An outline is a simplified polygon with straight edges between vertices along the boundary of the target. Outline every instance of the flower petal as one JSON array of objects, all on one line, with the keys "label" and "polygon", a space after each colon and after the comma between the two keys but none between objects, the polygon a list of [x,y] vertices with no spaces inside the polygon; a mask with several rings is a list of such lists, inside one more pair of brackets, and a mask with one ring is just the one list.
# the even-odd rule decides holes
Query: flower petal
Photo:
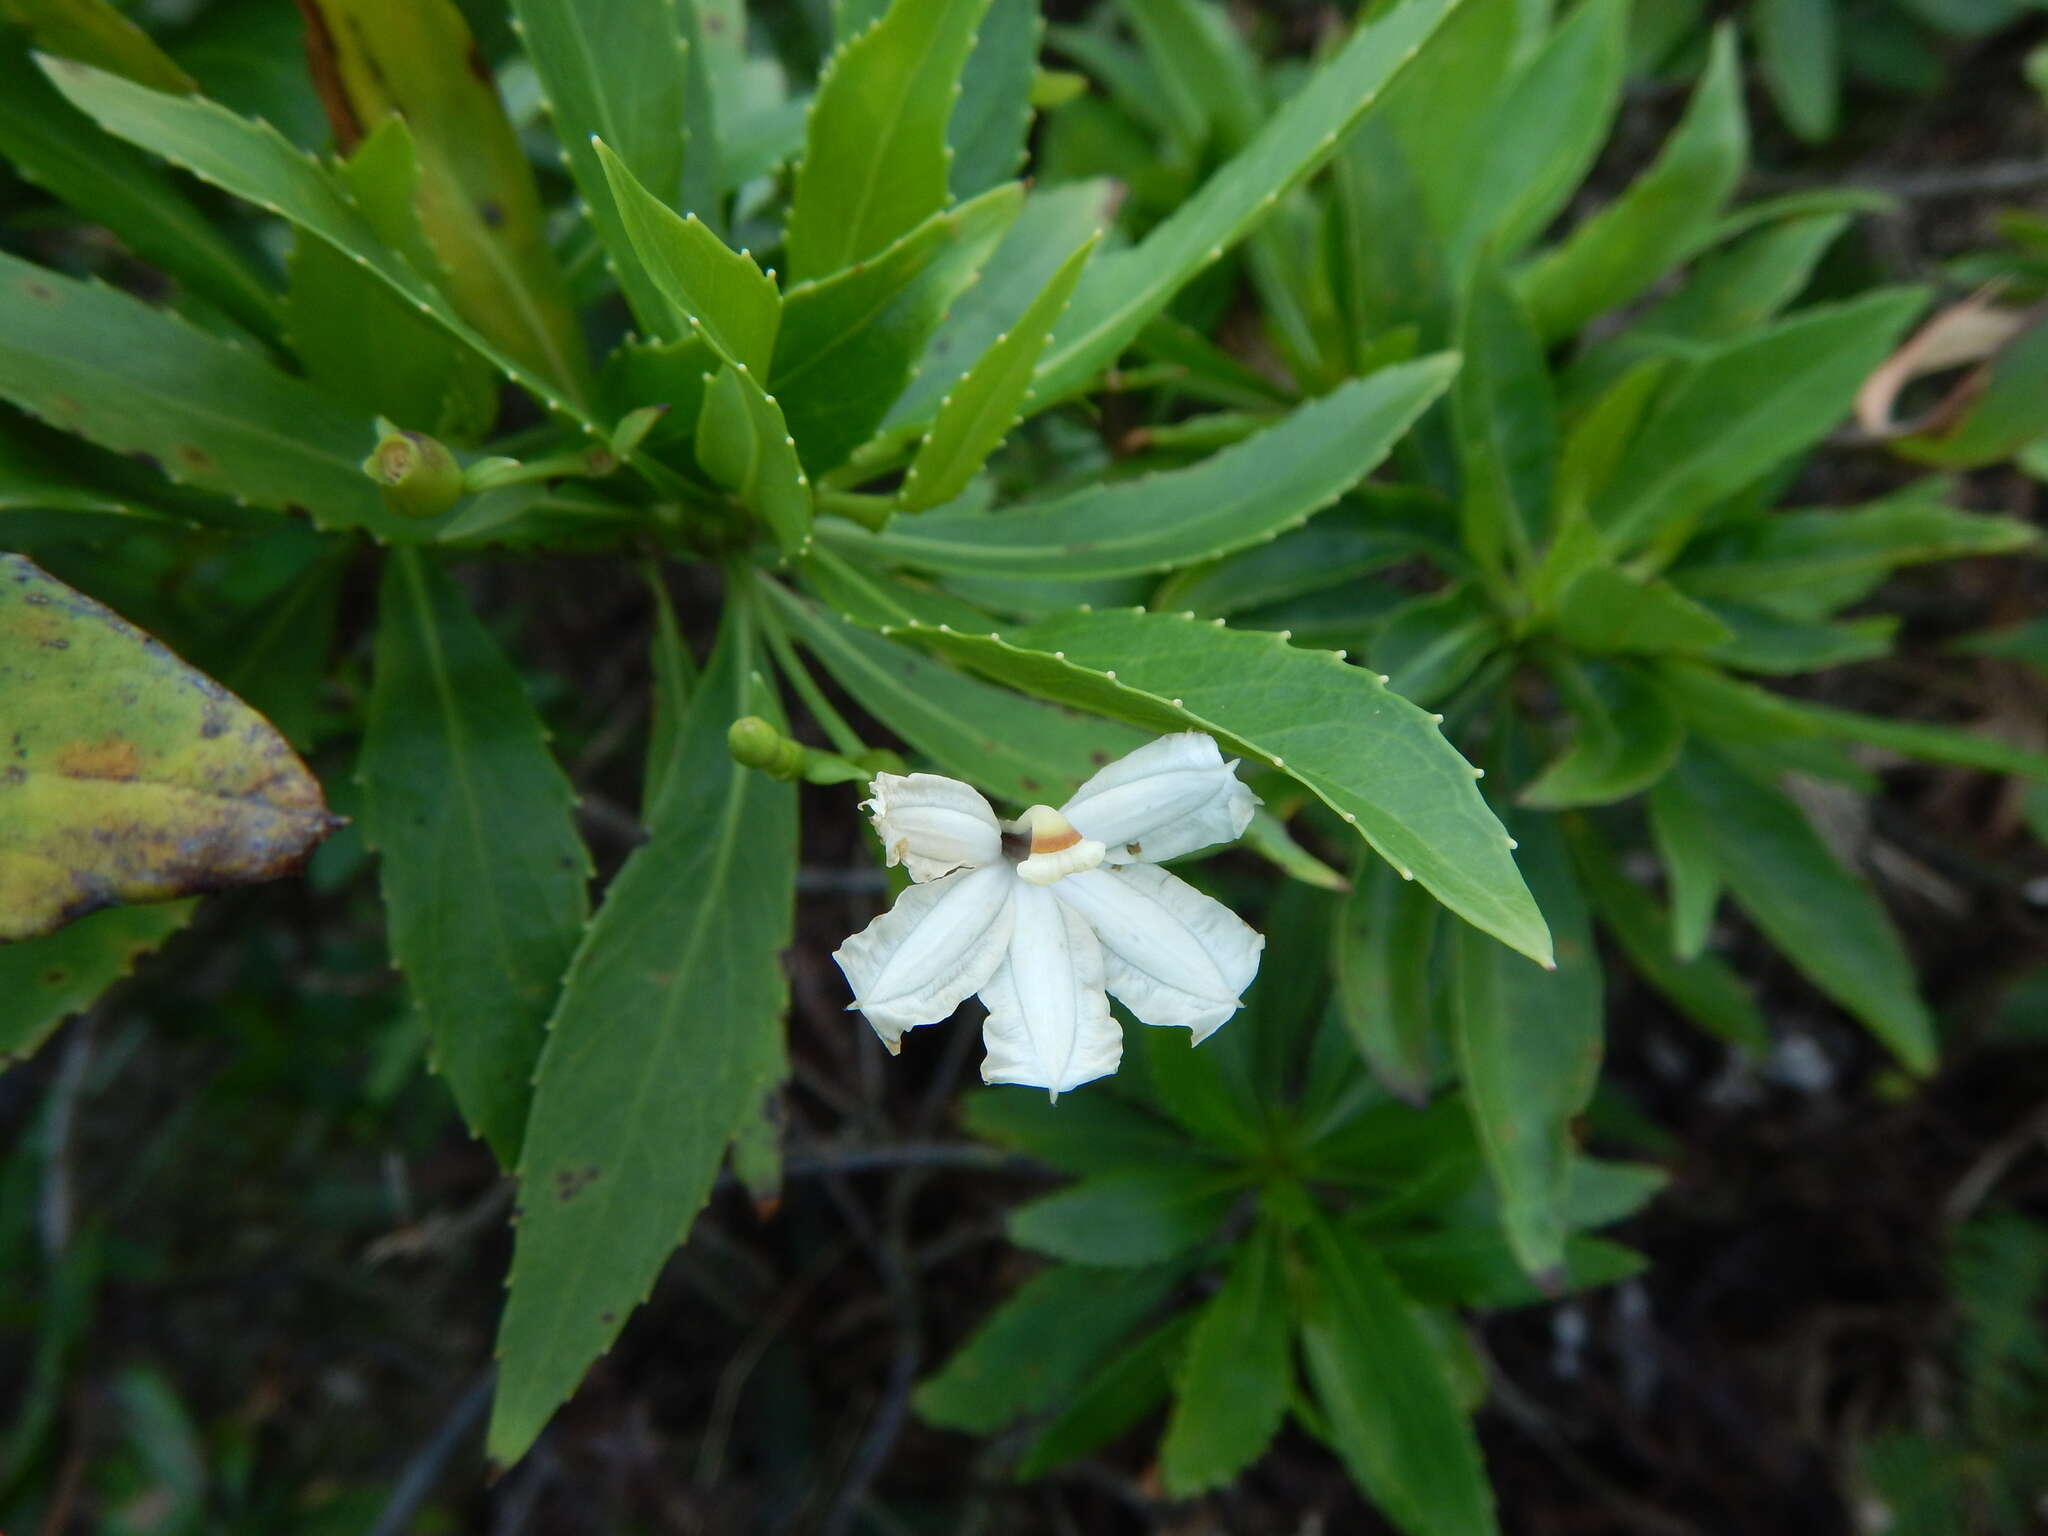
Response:
[{"label": "flower petal", "polygon": [[868,807],[890,865],[906,864],[913,881],[932,881],[958,868],[978,868],[996,862],[1001,855],[1000,826],[987,801],[969,785],[945,776],[922,773],[903,775],[880,773],[873,779]]},{"label": "flower petal", "polygon": [[965,998],[983,988],[1009,948],[1013,925],[1012,896],[1022,886],[1006,862],[907,887],[891,908],[833,954],[854,993],[854,1003],[894,1053],[905,1030],[946,1019]]},{"label": "flower petal", "polygon": [[1234,773],[1235,762],[1225,762],[1213,738],[1195,731],[1163,737],[1126,755],[1088,779],[1062,809],[1082,835],[1107,845],[1107,863],[1122,864],[1138,859],[1155,863],[1242,835],[1259,801]]},{"label": "flower petal", "polygon": [[990,1013],[983,1030],[987,1054],[982,1071],[985,1082],[1047,1087],[1053,1095],[1115,1071],[1122,1057],[1122,1032],[1108,1010],[1102,949],[1081,914],[1055,901],[1047,888],[1020,883],[1013,901],[1014,923],[1008,955],[980,994]]},{"label": "flower petal", "polygon": [[1107,989],[1146,1025],[1188,1027],[1197,1044],[1238,1010],[1242,991],[1256,975],[1265,939],[1225,907],[1173,875],[1147,862],[1071,875],[1049,889],[1054,897],[1086,917],[1105,951]]}]

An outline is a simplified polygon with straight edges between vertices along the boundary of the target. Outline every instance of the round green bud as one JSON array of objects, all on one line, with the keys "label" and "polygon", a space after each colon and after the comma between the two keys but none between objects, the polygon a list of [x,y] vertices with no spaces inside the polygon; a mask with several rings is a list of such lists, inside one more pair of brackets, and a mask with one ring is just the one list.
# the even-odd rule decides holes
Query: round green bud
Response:
[{"label": "round green bud", "polygon": [[428,435],[396,428],[388,422],[379,422],[383,433],[362,468],[380,487],[387,508],[401,516],[418,519],[436,518],[453,508],[467,494],[463,469],[444,445]]},{"label": "round green bud", "polygon": [[736,762],[780,779],[793,779],[802,773],[804,765],[804,750],[800,744],[784,736],[769,722],[759,716],[746,716],[735,720],[728,730],[728,748]]}]

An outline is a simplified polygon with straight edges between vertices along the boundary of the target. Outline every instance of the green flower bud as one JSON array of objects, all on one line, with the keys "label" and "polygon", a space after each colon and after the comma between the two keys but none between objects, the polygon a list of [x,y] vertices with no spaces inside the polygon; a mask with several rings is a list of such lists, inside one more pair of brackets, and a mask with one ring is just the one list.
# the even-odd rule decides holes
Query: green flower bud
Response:
[{"label": "green flower bud", "polygon": [[426,434],[403,430],[380,418],[380,437],[370,456],[363,461],[362,468],[380,486],[387,509],[401,516],[418,519],[436,518],[450,510],[467,494],[463,469],[444,445]]},{"label": "green flower bud", "polygon": [[728,744],[732,757],[743,766],[761,771],[777,779],[790,780],[801,776],[805,765],[805,749],[798,743],[784,736],[768,721],[758,716],[746,716],[735,720],[728,730]]}]

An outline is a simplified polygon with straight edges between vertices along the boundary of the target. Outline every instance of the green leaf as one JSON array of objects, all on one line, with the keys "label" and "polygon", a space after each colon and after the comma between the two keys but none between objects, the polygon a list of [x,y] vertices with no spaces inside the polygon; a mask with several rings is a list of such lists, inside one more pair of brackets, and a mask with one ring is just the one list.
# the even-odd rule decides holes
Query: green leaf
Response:
[{"label": "green leaf", "polygon": [[1276,201],[1319,169],[1423,47],[1457,0],[1405,0],[1361,29],[1275,112],[1250,143],[1136,246],[1093,263],[1039,368],[1038,400],[1049,403],[1081,388],[1202,270],[1253,228]]},{"label": "green leaf", "polygon": [[354,551],[344,545],[317,556],[301,574],[253,612],[239,618],[207,649],[211,670],[219,682],[266,717],[302,753],[314,745],[343,588]]},{"label": "green leaf", "polygon": [[546,746],[546,735],[517,670],[497,648],[450,578],[411,550],[400,550],[387,563],[380,597],[375,670],[358,770],[366,842],[379,856],[391,951],[431,1043],[430,1064],[447,1081],[466,1122],[508,1167],[516,1161],[547,1018],[588,914],[586,886],[593,867],[575,828],[575,794]]},{"label": "green leaf", "polygon": [[1008,1234],[1015,1243],[1069,1262],[1122,1268],[1148,1265],[1171,1259],[1212,1236],[1243,1190],[1243,1176],[1190,1163],[1130,1169],[1088,1177],[1068,1188],[1018,1206],[1007,1219]]},{"label": "green leaf", "polygon": [[[652,313],[641,313],[641,324],[672,335],[702,335],[725,361],[764,375],[768,369],[781,319],[781,298],[773,278],[763,273],[748,254],[731,250],[693,213],[683,216],[644,186],[610,145],[599,140],[591,147],[610,189],[587,195],[613,209],[628,243],[616,247],[621,260],[660,296]],[[638,261],[625,260],[628,250]]]},{"label": "green leaf", "polygon": [[486,1450],[501,1465],[519,1459],[594,1358],[610,1345],[705,1201],[727,1144],[785,1068],[780,1020],[787,993],[778,953],[790,942],[796,832],[794,788],[735,765],[725,745],[726,726],[741,714],[781,719],[775,698],[755,680],[757,645],[747,610],[735,604],[680,730],[664,793],[650,814],[650,836],[615,877],[572,963],[541,1060],[520,1164],[520,1219],[498,1349],[500,1374]]},{"label": "green leaf", "polygon": [[109,0],[8,0],[0,9],[0,21],[24,28],[37,49],[95,66],[158,90],[184,94],[198,89],[194,80],[133,20],[122,14]]},{"label": "green leaf", "polygon": [[961,75],[960,90],[946,131],[950,152],[949,187],[954,200],[967,200],[1015,177],[1023,166],[1032,115],[1032,93],[1044,23],[1037,0],[991,0]]},{"label": "green leaf", "polygon": [[1772,513],[1711,533],[1688,546],[1684,563],[1670,571],[1671,581],[1695,597],[1751,601],[1858,577],[1874,580],[1899,566],[1945,559],[2014,552],[2034,545],[2040,535],[2025,521],[1956,510],[1930,498],[1925,490],[1910,488],[1900,495],[1854,509]]},{"label": "green leaf", "polygon": [[1415,1106],[1425,1102],[1432,1082],[1436,1020],[1431,981],[1431,958],[1439,908],[1415,882],[1404,881],[1385,862],[1362,858],[1350,895],[1341,900],[1333,927],[1332,969],[1337,1013],[1376,1079],[1392,1094]]},{"label": "green leaf", "polygon": [[387,245],[329,175],[267,126],[242,119],[210,102],[152,92],[78,65],[46,60],[46,72],[64,95],[106,130],[186,168],[202,179],[284,218],[379,278],[414,306],[484,356],[537,399],[595,428],[601,425],[581,413],[583,359],[580,353],[558,359],[565,373],[528,365],[520,348],[507,348],[462,316],[439,291]]},{"label": "green leaf", "polygon": [[1484,1536],[1499,1529],[1476,1439],[1457,1402],[1445,1361],[1424,1317],[1370,1247],[1317,1220],[1305,1230],[1307,1270],[1298,1323],[1307,1376],[1333,1445],[1352,1475],[1389,1517],[1410,1536]]},{"label": "green leaf", "polygon": [[1595,316],[1625,304],[1708,240],[1722,206],[1740,179],[1747,156],[1747,134],[1742,105],[1740,72],[1733,32],[1725,26],[1715,33],[1710,59],[1686,113],[1655,161],[1625,192],[1579,226],[1562,244],[1543,255],[1524,273],[1524,294],[1541,335],[1550,342],[1573,335]]},{"label": "green leaf", "polygon": [[1073,1391],[1067,1405],[1039,1434],[1017,1464],[1016,1475],[1020,1481],[1031,1481],[1067,1462],[1086,1455],[1130,1429],[1169,1395],[1172,1369],[1184,1353],[1196,1316],[1185,1312],[1166,1321],[1102,1365],[1085,1384]]},{"label": "green leaf", "polygon": [[1489,248],[1476,260],[1463,305],[1459,345],[1465,360],[1450,401],[1461,481],[1460,517],[1465,549],[1487,570],[1499,573],[1510,558],[1517,567],[1527,566],[1537,540],[1549,525],[1557,444],[1556,410],[1545,353],[1527,314]]},{"label": "green leaf", "polygon": [[244,349],[231,346],[112,289],[79,284],[0,253],[0,396],[62,429],[125,455],[144,456],[175,479],[263,506],[305,512],[322,528],[364,528],[382,537],[418,540],[433,527],[389,514],[359,462],[373,439],[368,423]]},{"label": "green leaf", "polygon": [[651,566],[646,574],[654,606],[653,634],[650,646],[650,670],[652,677],[649,730],[640,809],[643,821],[650,816],[666,787],[666,773],[676,758],[678,732],[687,713],[688,698],[697,685],[697,667],[681,634],[674,608],[658,566]]},{"label": "green leaf", "polygon": [[1019,316],[1044,290],[1078,245],[1112,224],[1119,201],[1116,184],[1100,177],[1048,189],[1034,188],[1026,195],[1019,213],[974,284],[958,296],[926,346],[913,379],[890,409],[884,434],[876,442],[906,447],[920,436],[955,381],[1003,337],[1019,333]]},{"label": "green leaf", "polygon": [[1199,1312],[1188,1340],[1160,1453],[1161,1482],[1170,1496],[1185,1497],[1227,1484],[1262,1453],[1279,1430],[1293,1387],[1289,1311],[1282,1251],[1272,1227],[1261,1224],[1240,1245],[1221,1289]]},{"label": "green leaf", "polygon": [[1830,0],[1760,0],[1751,14],[1761,73],[1784,120],[1794,133],[1811,144],[1827,140],[1835,130],[1840,94],[1837,12]]},{"label": "green leaf", "polygon": [[1805,290],[1820,259],[1848,225],[1852,216],[1846,211],[1808,213],[1766,225],[1696,261],[1684,284],[1649,310],[1598,356],[1614,353],[1629,361],[1640,354],[1630,346],[1645,349],[1670,340],[1699,344],[1732,341],[1768,322]]},{"label": "green leaf", "polygon": [[1430,44],[1387,93],[1384,119],[1401,156],[1411,169],[1432,229],[1446,245],[1473,204],[1471,190],[1498,104],[1506,94],[1525,26],[1523,9],[1511,0],[1466,0],[1455,9]]},{"label": "green leaf", "polygon": [[1033,1277],[1002,1303],[936,1374],[922,1382],[912,1399],[915,1409],[931,1425],[986,1435],[1025,1415],[1047,1409],[1066,1401],[1099,1361],[1163,1302],[1180,1277],[1184,1265],[1159,1265],[1137,1270],[1056,1265]]},{"label": "green leaf", "polygon": [[[1403,1290],[1420,1302],[1433,1306],[1490,1310],[1542,1304],[1556,1298],[1535,1284],[1521,1269],[1509,1244],[1491,1231],[1447,1230],[1397,1235],[1377,1240],[1375,1249]],[[1642,1273],[1648,1264],[1643,1256],[1612,1242],[1574,1235],[1567,1240],[1562,1290],[1574,1293],[1618,1282]]]},{"label": "green leaf", "polygon": [[[498,349],[530,371],[581,398],[587,389],[588,369],[583,339],[549,241],[534,172],[498,97],[496,83],[455,0],[307,0],[301,8],[318,68],[318,82],[343,148],[391,116],[403,117],[417,148],[421,175],[420,220],[447,274],[447,292],[456,311]],[[239,121],[211,104],[201,104],[219,120]],[[175,134],[176,115],[165,113],[164,129]]]},{"label": "green leaf", "polygon": [[[647,271],[626,258],[637,245],[622,194],[614,202],[614,184],[623,176],[635,193],[651,197],[664,212],[682,191],[688,70],[683,35],[675,7],[664,0],[513,0],[523,50],[536,72],[555,133],[583,203],[604,245],[618,263],[621,286],[641,327],[651,334],[665,330],[666,307]],[[601,164],[592,140],[602,140],[616,160],[617,170]]]},{"label": "green leaf", "polygon": [[1602,1049],[1602,978],[1585,901],[1577,887],[1555,816],[1534,813],[1509,820],[1521,841],[1521,863],[1550,921],[1557,948],[1557,970],[1545,973],[1522,964],[1468,930],[1458,932],[1453,953],[1453,1034],[1470,1113],[1500,1201],[1503,1224],[1519,1262],[1528,1273],[1545,1283],[1564,1263],[1565,1201],[1573,1150],[1573,1123],[1591,1099]]},{"label": "green leaf", "polygon": [[1502,645],[1505,639],[1499,617],[1471,582],[1455,582],[1437,591],[1412,598],[1393,609],[1370,637],[1369,655],[1373,665],[1385,669],[1389,689],[1424,706],[1449,698]]},{"label": "green leaf", "polygon": [[693,445],[699,465],[710,478],[728,489],[769,529],[786,555],[809,547],[813,506],[810,487],[779,401],[765,393],[754,375],[737,364],[722,364],[703,394]]},{"label": "green leaf", "polygon": [[898,504],[904,511],[923,511],[959,496],[1018,420],[1032,393],[1031,384],[1038,357],[1051,339],[1050,329],[1064,311],[1100,236],[1099,231],[1086,239],[1058,269],[1007,334],[999,337],[939,401],[939,409],[898,491]]},{"label": "green leaf", "polygon": [[1704,652],[1706,658],[1734,670],[1772,675],[1798,675],[1890,654],[1900,621],[1897,615],[1883,615],[1839,623],[1809,621],[1786,617],[1763,608],[1724,602],[1706,604],[1707,608],[1731,630],[1733,638]]},{"label": "green leaf", "polygon": [[1858,386],[1887,355],[1925,301],[1924,289],[1889,289],[1836,305],[1820,306],[1712,352],[1675,382],[1635,436],[1594,510],[1612,548],[1621,548],[1678,524],[1744,487],[1817,440],[1847,412]]},{"label": "green leaf", "polygon": [[[1658,901],[1626,874],[1616,853],[1587,818],[1572,817],[1565,820],[1565,829],[1585,893],[1601,922],[1619,943],[1637,972],[1687,1016],[1722,1039],[1761,1055],[1769,1046],[1768,1030],[1744,981],[1719,961],[1698,951],[1703,944],[1686,953],[1674,949],[1673,920],[1667,918]],[[1680,888],[1675,873],[1668,881],[1676,894]],[[1718,894],[1718,876],[1708,894]]]},{"label": "green leaf", "polygon": [[110,904],[163,900],[292,874],[334,826],[318,784],[276,730],[253,710],[105,607],[55,580],[19,555],[0,554],[0,676],[6,677],[9,752],[0,792],[0,943],[38,937]]},{"label": "green leaf", "polygon": [[1061,1171],[1081,1175],[1153,1165],[1185,1163],[1206,1153],[1167,1123],[1107,1092],[1069,1096],[1062,1104],[1029,1092],[989,1091],[969,1095],[963,1107],[963,1121],[975,1134],[1025,1153]]},{"label": "green leaf", "polygon": [[1716,860],[1737,902],[1800,971],[1872,1030],[1912,1072],[1926,1072],[1935,1062],[1933,1023],[1919,997],[1913,966],[1883,909],[1871,890],[1841,865],[1797,807],[1773,787],[1742,772],[1711,749],[1695,741],[1682,756],[1672,779],[1673,789],[1712,830]]},{"label": "green leaf", "polygon": [[1689,961],[1704,953],[1723,887],[1714,829],[1696,804],[1666,779],[1653,786],[1649,799],[1651,837],[1663,866],[1671,903],[1670,948],[1679,959]]},{"label": "green leaf", "polygon": [[114,232],[137,255],[171,275],[264,338],[276,337],[279,326],[277,298],[252,261],[217,230],[171,178],[137,151],[111,141],[64,101],[32,62],[26,47],[15,37],[0,32],[0,152],[18,174]]},{"label": "green leaf", "polygon": [[1316,794],[1397,867],[1412,874],[1461,917],[1542,963],[1550,958],[1544,922],[1512,862],[1505,833],[1477,791],[1472,771],[1424,712],[1387,691],[1374,674],[1268,635],[1239,632],[1134,610],[1060,616],[1002,637],[965,635],[912,624],[903,633],[1025,690],[1164,733],[1194,729],[1212,734],[1229,749],[1280,769]]},{"label": "green leaf", "polygon": [[152,906],[111,909],[94,913],[46,936],[0,945],[0,1064],[29,1056],[64,1020],[87,1009],[105,990],[132,972],[138,960],[154,951],[190,922],[198,903],[189,901]]},{"label": "green leaf", "polygon": [[1085,579],[1163,570],[1253,545],[1309,518],[1380,462],[1406,428],[1449,384],[1456,360],[1439,356],[1374,374],[1299,407],[1268,430],[1185,468],[1086,489],[1056,500],[992,515],[932,516],[873,535],[833,530],[841,546],[864,556],[937,571]]},{"label": "green leaf", "polygon": [[1336,586],[1354,584],[1359,577],[1428,551],[1444,529],[1433,509],[1408,522],[1398,521],[1403,508],[1353,497],[1318,515],[1304,526],[1217,561],[1181,571],[1159,585],[1152,606],[1162,609],[1191,609],[1203,617],[1226,616]]},{"label": "green leaf", "polygon": [[[288,264],[287,322],[294,355],[308,377],[337,400],[368,416],[384,416],[405,427],[461,442],[482,437],[498,414],[497,377],[490,364],[332,246],[299,233]],[[402,118],[388,120],[333,172],[368,221],[391,247],[406,252],[422,271],[438,272],[415,212],[419,183],[412,142]]]},{"label": "green leaf", "polygon": [[849,695],[939,768],[1017,806],[1061,803],[1100,767],[1145,743],[1145,735],[1114,723],[1082,717],[974,678],[818,609],[774,582],[761,584],[781,618]]},{"label": "green leaf", "polygon": [[[1554,525],[1561,543],[1568,532],[1582,535],[1588,508],[1604,491],[1635,432],[1667,376],[1668,359],[1654,358],[1642,361],[1621,374],[1582,411],[1565,436],[1557,470]],[[1597,541],[1587,540],[1587,554],[1597,552]],[[1549,557],[1558,554],[1554,545]]]},{"label": "green leaf", "polygon": [[927,344],[956,296],[971,284],[1016,217],[1023,200],[1021,184],[1009,183],[926,221],[876,255],[830,277],[792,289],[785,297],[782,323],[773,353],[772,390],[783,403],[806,465],[817,475],[837,467],[875,432],[910,379]]},{"label": "green leaf", "polygon": [[1489,241],[1503,257],[1520,251],[1549,225],[1584,177],[1606,139],[1621,98],[1628,12],[1626,0],[1593,0],[1577,7],[1501,94],[1488,97],[1494,108],[1477,141],[1458,249],[1468,252]]},{"label": "green leaf", "polygon": [[1520,792],[1519,803],[1545,810],[1614,803],[1653,785],[1670,769],[1683,745],[1685,730],[1679,714],[1652,681],[1628,665],[1587,661],[1579,664],[1561,657],[1549,670],[1574,718],[1577,727],[1569,747]]},{"label": "green leaf", "polygon": [[785,239],[790,278],[798,283],[839,272],[876,255],[946,206],[949,196],[947,129],[964,65],[990,0],[893,0],[880,21],[841,46],[824,67],[807,121],[805,154],[797,167]]}]

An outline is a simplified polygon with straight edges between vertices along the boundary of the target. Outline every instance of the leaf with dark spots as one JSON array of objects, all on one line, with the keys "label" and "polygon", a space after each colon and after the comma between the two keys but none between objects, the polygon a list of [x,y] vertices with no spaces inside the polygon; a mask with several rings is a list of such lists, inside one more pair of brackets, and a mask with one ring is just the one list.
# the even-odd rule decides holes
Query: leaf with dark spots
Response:
[{"label": "leaf with dark spots", "polygon": [[338,821],[328,812],[319,785],[275,728],[245,704],[108,609],[61,584],[19,555],[0,555],[0,687],[9,721],[12,762],[0,781],[0,942],[37,938],[102,907],[165,900],[291,874]]}]

